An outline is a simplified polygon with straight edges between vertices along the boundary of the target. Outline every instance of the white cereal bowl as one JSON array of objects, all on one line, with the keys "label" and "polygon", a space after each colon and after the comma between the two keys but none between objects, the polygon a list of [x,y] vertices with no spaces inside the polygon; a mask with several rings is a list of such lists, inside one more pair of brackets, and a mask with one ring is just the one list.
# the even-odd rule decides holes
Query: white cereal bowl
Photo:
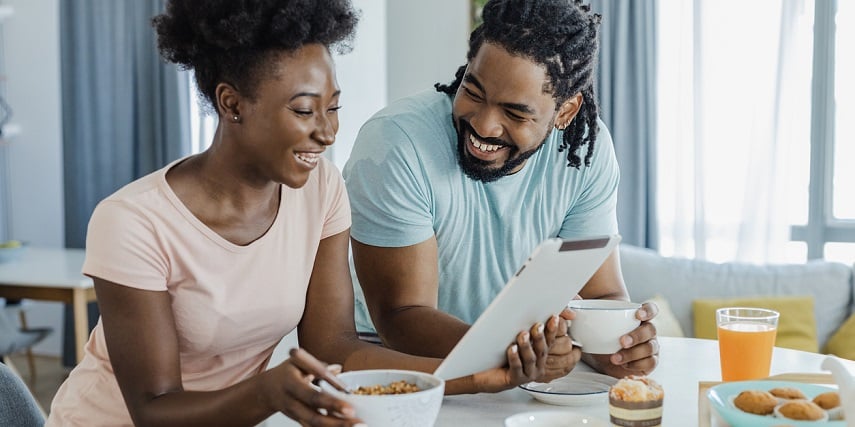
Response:
[{"label": "white cereal bowl", "polygon": [[445,383],[443,379],[427,373],[403,370],[364,370],[347,372],[337,375],[339,379],[353,391],[361,386],[387,385],[402,380],[417,386],[420,391],[411,393],[391,395],[366,395],[346,394],[335,389],[328,383],[321,381],[320,385],[323,390],[349,403],[354,407],[357,417],[372,427],[430,427],[434,425],[442,402]]}]

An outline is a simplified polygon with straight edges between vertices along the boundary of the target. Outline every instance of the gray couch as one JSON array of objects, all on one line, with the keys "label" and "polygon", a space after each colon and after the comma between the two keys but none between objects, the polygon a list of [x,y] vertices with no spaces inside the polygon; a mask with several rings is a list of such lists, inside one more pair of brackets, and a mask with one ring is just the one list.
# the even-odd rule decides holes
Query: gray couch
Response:
[{"label": "gray couch", "polygon": [[853,299],[855,292],[852,267],[839,263],[819,261],[813,261],[802,264],[768,265],[757,265],[737,263],[726,263],[720,264],[704,261],[679,258],[663,257],[654,251],[623,244],[620,248],[622,272],[631,297],[635,301],[645,301],[658,295],[664,297],[686,336],[693,336],[692,303],[693,299],[774,296],[813,296],[819,348],[824,349],[827,341],[838,328],[854,312]]}]

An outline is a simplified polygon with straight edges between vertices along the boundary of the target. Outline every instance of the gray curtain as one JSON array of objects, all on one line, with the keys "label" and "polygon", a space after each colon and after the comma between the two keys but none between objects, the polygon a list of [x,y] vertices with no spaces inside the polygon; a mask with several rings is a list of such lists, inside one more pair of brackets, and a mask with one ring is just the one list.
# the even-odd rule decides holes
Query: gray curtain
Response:
[{"label": "gray curtain", "polygon": [[623,242],[642,247],[658,248],[658,232],[656,218],[656,41],[656,0],[591,0],[592,10],[602,15],[597,90],[601,117],[612,133],[616,154],[621,171],[621,178],[618,201],[618,220]]},{"label": "gray curtain", "polygon": [[156,46],[156,39],[150,19],[164,9],[164,0],[65,0],[60,2],[62,71],[62,90],[66,239],[67,247],[84,248],[86,227],[92,211],[98,202],[122,186],[190,152],[189,94],[187,80],[174,65],[161,61]]},{"label": "gray curtain", "polygon": [[[190,153],[190,103],[187,78],[175,67],[160,60],[150,19],[164,10],[165,0],[62,0],[60,4],[61,61],[64,165],[66,247],[84,248],[87,224],[94,208],[98,202],[124,185],[177,159]],[[74,346],[70,310],[66,310],[64,360],[66,367],[74,364]],[[90,326],[94,325],[98,314],[90,307]]]}]

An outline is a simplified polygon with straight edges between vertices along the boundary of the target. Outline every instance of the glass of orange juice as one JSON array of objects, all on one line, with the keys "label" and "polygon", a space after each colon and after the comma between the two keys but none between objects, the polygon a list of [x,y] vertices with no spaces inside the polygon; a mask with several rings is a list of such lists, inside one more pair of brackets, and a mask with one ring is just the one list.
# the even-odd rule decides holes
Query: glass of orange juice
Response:
[{"label": "glass of orange juice", "polygon": [[775,311],[761,308],[735,307],[719,308],[716,313],[722,380],[727,381],[737,381],[764,378],[769,376],[773,349],[775,342],[779,313]]}]

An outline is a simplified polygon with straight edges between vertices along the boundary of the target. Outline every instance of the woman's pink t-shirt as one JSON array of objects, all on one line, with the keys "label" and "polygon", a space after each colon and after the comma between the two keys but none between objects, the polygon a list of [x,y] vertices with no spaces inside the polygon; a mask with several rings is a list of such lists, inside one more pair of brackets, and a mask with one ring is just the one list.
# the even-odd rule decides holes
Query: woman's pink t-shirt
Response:
[{"label": "woman's pink t-shirt", "polygon": [[[120,189],[97,206],[89,223],[84,274],[138,289],[169,292],[178,335],[183,386],[185,390],[216,390],[230,386],[264,370],[275,347],[282,338],[296,327],[303,314],[308,285],[320,240],[350,228],[350,209],[340,172],[323,157],[303,188],[297,189],[282,186],[280,207],[272,226],[262,237],[246,246],[232,244],[203,224],[185,207],[167,184],[166,173],[177,161]],[[132,422],[112,370],[100,319],[87,342],[84,358],[60,388],[51,406],[48,426],[131,426]]]}]

